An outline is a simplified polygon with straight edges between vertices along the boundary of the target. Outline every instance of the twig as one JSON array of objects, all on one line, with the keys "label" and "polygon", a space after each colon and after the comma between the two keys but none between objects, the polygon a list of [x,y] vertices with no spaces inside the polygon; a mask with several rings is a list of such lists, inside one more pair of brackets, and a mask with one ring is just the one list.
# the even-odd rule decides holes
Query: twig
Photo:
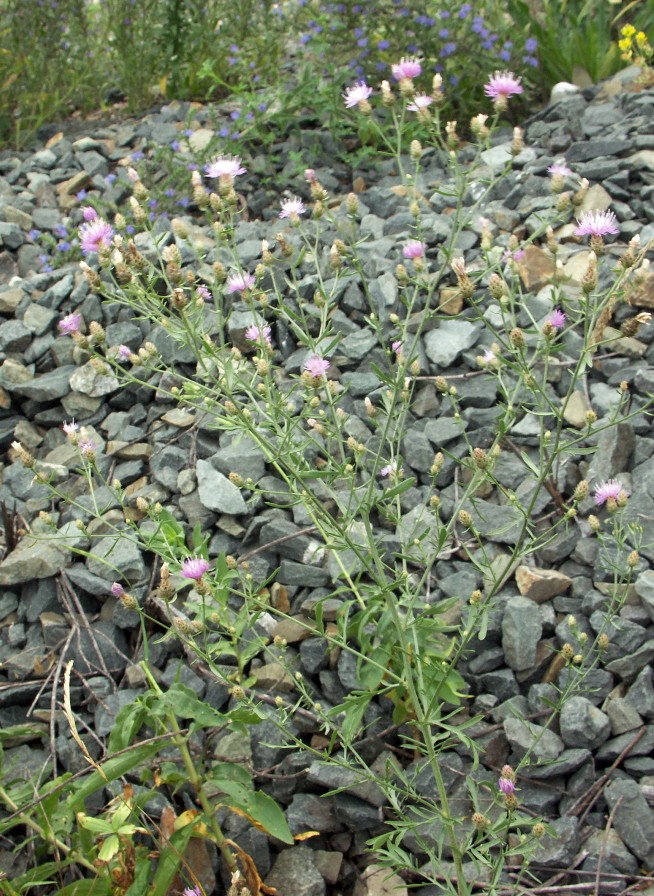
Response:
[{"label": "twig", "polygon": [[282,536],[256,548],[249,552],[239,557],[238,563],[241,564],[254,556],[289,540],[302,536],[315,533],[317,530],[317,526],[309,526],[296,532]]},{"label": "twig", "polygon": [[624,797],[620,796],[613,807],[610,813],[606,824],[604,838],[603,838],[598,858],[595,881],[596,890],[599,894],[600,874],[602,865],[606,849],[609,831],[612,826],[614,815],[623,798]]},{"label": "twig", "polygon": [[592,785],[588,792],[584,794],[564,813],[571,816],[576,815],[583,809],[584,810],[579,819],[579,823],[581,824],[592,807],[609,781],[611,772],[613,772],[629,753],[636,744],[645,734],[645,727],[643,727],[624,749],[601,778]]}]

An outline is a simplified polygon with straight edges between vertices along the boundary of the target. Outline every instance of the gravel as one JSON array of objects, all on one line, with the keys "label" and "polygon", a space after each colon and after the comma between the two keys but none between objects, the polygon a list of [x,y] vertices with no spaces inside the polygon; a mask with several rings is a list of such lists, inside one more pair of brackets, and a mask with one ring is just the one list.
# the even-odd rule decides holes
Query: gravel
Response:
[{"label": "gravel", "polygon": [[[112,206],[128,195],[123,162],[139,149],[150,157],[187,127],[188,104],[172,104],[137,120],[85,125],[86,134],[63,134],[36,152],[0,153],[0,446],[4,452],[0,500],[17,527],[39,532],[38,511],[52,509],[48,492],[12,457],[11,442],[18,438],[53,481],[75,488],[77,460],[60,428],[72,416],[89,429],[103,474],[118,477],[132,496],[160,502],[190,529],[198,522],[211,534],[211,553],[251,554],[250,570],[263,581],[270,575],[285,597],[287,660],[301,671],[316,700],[328,708],[360,685],[351,653],[334,654],[308,630],[318,602],[337,582],[344,566],[352,576],[360,569],[354,553],[341,552],[339,561],[312,529],[303,507],[284,508],[282,484],[254,444],[218,434],[196,415],[176,408],[168,393],[176,378],[124,389],[112,375],[98,372],[73,342],[57,333],[57,321],[73,310],[104,325],[110,345],[126,344],[135,353],[150,339],[171,365],[189,365],[193,355],[116,305],[99,305],[74,261],[43,271],[32,229],[57,237],[57,227],[80,224],[79,189]],[[460,667],[475,710],[485,716],[476,729],[486,777],[529,752],[534,765],[517,784],[520,802],[552,823],[530,869],[541,878],[573,866],[565,881],[571,885],[599,877],[603,893],[619,892],[641,868],[654,872],[654,684],[654,516],[654,441],[644,414],[602,431],[593,455],[561,470],[561,489],[581,471],[593,482],[618,477],[631,494],[625,517],[643,527],[641,559],[619,618],[606,624],[611,571],[581,522],[574,524],[506,578],[485,634]],[[0,725],[6,727],[50,711],[50,695],[39,691],[49,667],[42,657],[74,662],[83,677],[76,705],[83,720],[101,737],[111,730],[117,710],[142,692],[138,625],[109,593],[107,583],[122,578],[141,600],[149,589],[152,556],[108,535],[94,542],[93,558],[71,553],[90,545],[74,521],[90,522],[90,506],[81,503],[58,522],[61,542],[5,534],[6,552],[0,568]],[[654,238],[654,89],[634,90],[631,69],[607,84],[566,92],[527,121],[524,150],[481,207],[503,247],[514,230],[531,231],[551,196],[547,166],[560,159],[593,182],[583,209],[614,209],[621,227],[606,260],[611,263],[631,237]],[[293,832],[319,831],[309,842],[284,849],[235,819],[231,836],[255,856],[266,884],[295,894],[352,893],[366,838],[379,832],[384,810],[380,787],[350,770],[318,762],[292,745],[275,749],[273,724],[263,737],[258,729],[213,747],[251,768],[258,786],[279,799]],[[454,501],[453,458],[486,441],[498,414],[496,385],[478,374],[477,356],[487,350],[480,325],[454,307],[452,316],[428,322],[415,348],[425,376],[407,421],[404,464],[417,483],[403,495],[399,524],[376,533],[391,552],[435,525],[425,508],[434,450],[448,451],[438,482],[445,514]],[[395,192],[391,164],[351,171],[335,159],[324,140],[310,160],[320,181],[343,193],[361,178],[366,188],[359,193],[361,228],[370,236],[362,251],[373,306],[382,324],[398,305],[395,267],[412,222]],[[348,391],[351,436],[365,443],[375,438],[367,424],[364,398],[378,399],[384,387],[375,370],[383,356],[366,321],[362,294],[353,276],[343,284],[333,326],[344,335],[332,363]],[[603,422],[609,420],[621,379],[629,383],[632,412],[644,406],[654,384],[654,327],[620,339],[588,369],[587,389],[564,412],[571,425],[584,427],[588,401]],[[280,199],[256,172],[267,167],[262,160],[243,181],[251,218],[235,231],[242,264],[254,268]],[[567,642],[575,649],[604,630],[610,643],[581,694],[568,700],[559,718],[547,721],[554,681],[563,688],[574,679],[574,668],[552,672],[552,659]],[[151,661],[165,685],[178,679],[218,709],[229,700],[228,688],[182,661],[179,646],[170,639],[153,646]],[[436,188],[446,176],[436,153],[426,153],[420,188],[430,200],[427,257],[435,260],[452,227],[451,211]],[[522,520],[518,509],[485,494],[475,500],[475,516],[497,559],[516,537]],[[535,318],[541,322],[557,303],[548,281],[553,260],[536,246],[521,262],[520,274]],[[481,583],[479,573],[459,558],[442,555],[434,566],[431,600],[466,599]],[[365,720],[380,734],[362,747],[380,777],[390,775],[399,747],[385,701],[370,705]],[[273,656],[260,655],[251,662],[252,687],[263,698],[294,700],[295,679]],[[532,499],[521,463],[507,451],[498,461],[497,474],[523,505]],[[46,735],[4,750],[6,764],[28,769],[46,762]],[[563,227],[560,260],[578,293],[587,255]],[[273,338],[286,372],[298,372],[307,352],[279,325]],[[424,843],[438,839],[439,821],[430,819],[404,841],[418,864],[425,861]],[[445,374],[456,382],[463,413],[455,419],[434,388],[433,377]],[[526,414],[514,433],[521,449],[537,457],[539,422]],[[209,145],[217,138],[208,109],[196,107],[191,141]],[[53,721],[58,763],[72,769],[74,748],[66,726]],[[238,344],[254,316],[235,303],[226,334]],[[472,270],[480,251],[478,227],[471,225],[458,246]],[[320,737],[320,724],[309,712],[297,713],[292,722],[307,740]],[[506,164],[511,134],[504,132],[486,156],[488,167]],[[230,472],[251,480],[270,497],[274,510],[233,484]],[[453,790],[471,768],[463,747],[452,749]],[[631,300],[637,310],[654,309],[654,274]],[[310,309],[316,281],[308,268],[300,270],[299,292]],[[553,402],[567,390],[566,369],[555,370],[550,381]],[[295,137],[276,147],[280,169],[298,149]],[[334,621],[341,597],[322,603],[323,625]],[[213,246],[210,234],[188,216],[195,238]],[[537,514],[549,506],[550,495],[534,496]],[[579,346],[571,333],[562,342],[573,357]],[[471,812],[464,792],[455,796],[463,816]],[[0,869],[10,861],[7,844],[0,846]],[[106,489],[103,512],[118,514]]]}]

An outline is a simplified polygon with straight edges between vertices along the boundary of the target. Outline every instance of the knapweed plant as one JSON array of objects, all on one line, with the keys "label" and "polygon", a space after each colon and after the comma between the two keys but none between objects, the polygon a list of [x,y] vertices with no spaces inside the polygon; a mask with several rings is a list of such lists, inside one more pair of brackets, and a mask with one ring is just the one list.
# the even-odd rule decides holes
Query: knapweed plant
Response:
[{"label": "knapweed plant", "polygon": [[[469,124],[476,142],[463,147],[454,121],[442,121],[443,79],[427,80],[419,60],[409,56],[396,61],[378,92],[359,79],[343,95],[353,126],[362,118],[395,162],[392,195],[406,203],[404,232],[383,244],[390,259],[379,285],[364,194],[331,195],[311,166],[278,208],[278,219],[253,262],[239,258],[240,183],[247,177],[247,160],[223,153],[191,176],[195,211],[209,223],[216,245],[199,241],[193,215],[177,217],[168,229],[148,220],[148,186],[133,171],[131,201],[110,221],[90,209],[78,235],[90,289],[152,328],[143,345],[108,345],[104,327],[72,310],[59,325],[76,343],[77,358],[99,377],[117,377],[127,389],[148,389],[198,427],[203,439],[180,442],[194,452],[198,489],[210,507],[218,480],[234,515],[259,515],[285,523],[279,542],[301,533],[306,568],[327,569],[330,584],[302,614],[280,595],[277,569],[265,571],[242,555],[211,551],[207,533],[182,524],[176,506],[148,498],[110,478],[102,448],[84,425],[66,422],[92,502],[68,496],[18,443],[15,456],[52,489],[59,516],[43,513],[41,532],[76,534],[75,551],[104,560],[111,591],[141,621],[143,696],[121,711],[109,745],[115,756],[98,763],[89,779],[58,784],[65,797],[67,847],[35,826],[32,803],[14,810],[58,860],[77,861],[85,879],[120,874],[130,894],[160,870],[172,845],[183,880],[201,889],[184,849],[192,834],[218,848],[235,885],[259,891],[253,861],[226,838],[215,806],[231,808],[283,841],[290,837],[281,811],[235,763],[217,762],[199,735],[268,718],[278,726],[281,740],[382,789],[384,817],[369,847],[388,867],[457,896],[499,892],[509,878],[529,884],[529,856],[547,827],[520,807],[520,779],[538,760],[538,746],[568,698],[578,693],[610,643],[609,631],[638,563],[639,528],[628,520],[629,491],[618,475],[591,483],[583,476],[601,435],[647,409],[630,400],[628,383],[619,385],[609,411],[600,417],[583,399],[586,372],[597,358],[648,323],[648,315],[633,315],[625,302],[647,269],[646,250],[636,237],[618,254],[605,244],[619,229],[612,211],[580,210],[589,190],[563,163],[551,161],[551,200],[527,238],[501,232],[487,207],[492,190],[525,150],[519,128],[506,144],[503,172],[486,163],[494,130],[522,83],[511,71],[496,71],[486,82],[482,109]],[[485,766],[483,714],[476,714],[467,666],[508,597],[507,584],[518,566],[540,565],[541,553],[571,528],[601,542],[597,562],[610,586],[594,638],[569,621],[569,641],[549,655],[551,694],[538,725],[522,720],[533,736],[531,746],[502,768]],[[164,786],[190,794],[198,813],[158,850],[152,848],[152,825],[127,790],[94,822],[82,804],[121,756],[130,757],[145,798]],[[328,652],[352,657],[356,685],[332,704],[316,696],[282,633],[290,621],[323,641]],[[165,690],[150,669],[148,644],[158,637],[179,638],[187,662],[227,688],[232,702],[224,713],[204,705],[180,682]],[[230,445],[265,461],[266,475],[219,474],[211,464],[211,446]],[[125,581],[111,554],[126,539],[154,558],[151,583]],[[473,378],[451,370],[454,359],[436,361],[457,322],[478,365]],[[389,713],[400,756],[373,767],[380,706]],[[449,562],[463,563],[470,572],[470,589],[445,596],[437,585]],[[550,271],[536,297],[526,285],[525,266],[535,250]],[[582,271],[573,280],[559,259],[571,246],[578,246]],[[308,744],[295,722],[309,714],[323,737]],[[494,396],[482,409],[470,401],[471,379]],[[261,659],[277,676],[272,695],[259,686]],[[447,210],[449,227],[436,238],[436,205]],[[403,153],[405,129],[418,123],[422,135]],[[448,423],[449,433],[429,438],[431,420]],[[83,849],[101,850],[90,868]],[[138,764],[157,754],[157,770]],[[468,426],[475,414],[484,418],[481,429]],[[366,346],[352,365],[352,346]],[[461,247],[480,246],[471,260]]]}]

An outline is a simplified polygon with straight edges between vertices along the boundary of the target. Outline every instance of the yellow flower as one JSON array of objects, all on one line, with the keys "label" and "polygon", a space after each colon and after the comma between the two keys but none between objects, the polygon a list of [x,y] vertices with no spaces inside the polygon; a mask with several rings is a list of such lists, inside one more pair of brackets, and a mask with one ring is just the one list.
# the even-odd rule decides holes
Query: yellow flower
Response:
[{"label": "yellow flower", "polygon": [[630,53],[632,47],[632,43],[630,38],[623,38],[618,43],[619,48],[623,54]]},{"label": "yellow flower", "polygon": [[627,24],[622,28],[620,33],[625,37],[631,37],[636,33],[636,29],[632,24]]}]

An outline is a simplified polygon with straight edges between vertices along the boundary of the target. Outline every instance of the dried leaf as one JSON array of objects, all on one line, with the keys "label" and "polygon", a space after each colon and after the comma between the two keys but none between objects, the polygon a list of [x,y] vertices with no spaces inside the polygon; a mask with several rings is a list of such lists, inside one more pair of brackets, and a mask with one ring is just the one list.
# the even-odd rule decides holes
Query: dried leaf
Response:
[{"label": "dried leaf", "polygon": [[247,884],[247,888],[252,896],[259,896],[260,892],[272,895],[277,893],[276,888],[267,886],[262,882],[254,861],[251,856],[247,853],[237,844],[230,840],[225,841],[230,845],[236,854],[241,866],[243,875]]}]

